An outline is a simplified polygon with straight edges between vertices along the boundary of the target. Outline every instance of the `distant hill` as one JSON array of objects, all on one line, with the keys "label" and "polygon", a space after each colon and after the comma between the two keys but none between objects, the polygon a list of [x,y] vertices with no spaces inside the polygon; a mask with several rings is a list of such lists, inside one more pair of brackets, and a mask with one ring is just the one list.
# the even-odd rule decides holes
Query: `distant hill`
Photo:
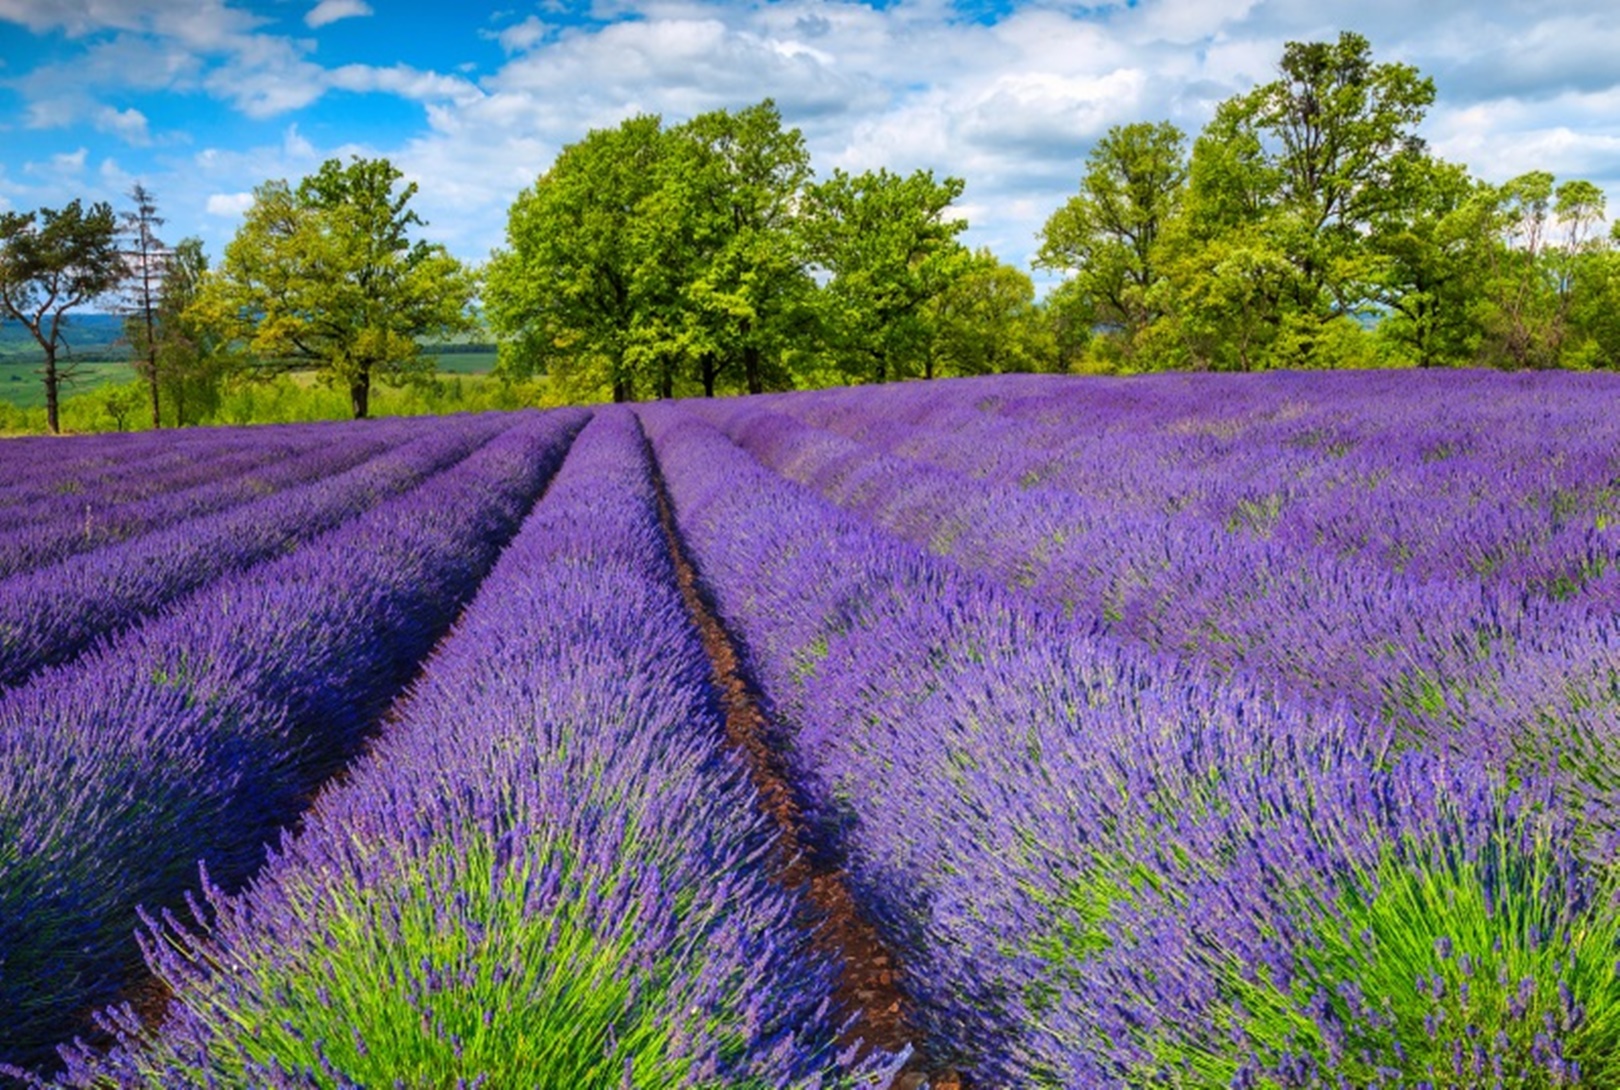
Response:
[{"label": "distant hill", "polygon": [[[101,313],[80,313],[67,315],[64,321],[64,339],[68,353],[77,358],[103,360],[127,358],[127,346],[119,343],[123,336],[123,316]],[[0,321],[0,362],[32,362],[42,357],[39,347],[25,326],[15,321]]]}]

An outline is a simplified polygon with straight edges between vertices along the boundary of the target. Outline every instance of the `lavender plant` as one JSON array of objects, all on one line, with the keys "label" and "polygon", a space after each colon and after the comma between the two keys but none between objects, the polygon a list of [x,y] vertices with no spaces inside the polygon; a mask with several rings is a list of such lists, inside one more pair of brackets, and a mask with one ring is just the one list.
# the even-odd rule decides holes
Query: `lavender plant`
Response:
[{"label": "lavender plant", "polygon": [[350,442],[334,445],[331,436],[302,434],[274,435],[250,444],[235,436],[219,446],[191,450],[192,460],[178,467],[175,473],[148,476],[149,494],[121,500],[103,488],[88,497],[70,499],[59,512],[43,514],[19,528],[0,532],[0,579],[73,556],[233,507],[284,489],[337,473],[404,441],[407,433],[401,428],[354,437]]},{"label": "lavender plant", "polygon": [[[823,831],[898,949],[929,1043],[986,1085],[1364,1085],[1469,1085],[1477,1064],[1528,1085],[1605,1078],[1615,1048],[1615,915],[1607,881],[1573,852],[1573,828],[1549,779],[1509,781],[1491,759],[1392,747],[1391,727],[1224,680],[1197,664],[1159,658],[1099,636],[1029,596],[985,584],[879,534],[770,475],[687,414],[645,410],[688,539],[723,612],[745,637]],[[1447,948],[1507,984],[1471,984],[1461,1005],[1446,1006]],[[1363,1018],[1350,1036],[1338,1023]]]},{"label": "lavender plant", "polygon": [[[428,433],[360,465],[247,504],[77,556],[0,581],[0,686],[15,685],[47,665],[69,661],[96,640],[118,632],[215,579],[281,554],[468,456],[505,426],[496,417],[468,418],[455,426]],[[356,461],[346,447],[369,442],[361,432],[326,448],[325,457],[333,471]]]},{"label": "lavender plant", "polygon": [[[0,696],[0,1007],[0,1060],[39,1064],[94,1005],[109,1002],[131,981],[139,956],[132,934],[139,904],[154,910],[178,905],[203,859],[222,886],[234,889],[263,861],[265,843],[308,804],[310,792],[352,754],[482,578],[557,464],[585,414],[570,412],[505,419],[475,453],[405,493],[269,564],[220,581],[69,666],[55,668]],[[470,421],[449,449],[488,436],[489,421]]]},{"label": "lavender plant", "polygon": [[629,412],[603,409],[576,442],[563,469],[375,748],[239,896],[208,887],[195,924],[155,921],[144,946],[152,969],[174,990],[174,1003],[157,1033],[141,1028],[129,1009],[108,1018],[121,1043],[109,1057],[78,1051],[63,1082],[81,1086],[352,1086],[375,1085],[824,1087],[886,1084],[902,1058],[877,1055],[859,1064],[833,1047],[841,1018],[831,1006],[832,966],[809,953],[800,904],[766,877],[772,837],[739,761],[728,755],[706,660],[676,589],[641,436]]},{"label": "lavender plant", "polygon": [[[1402,742],[1491,753],[1503,765],[1540,764],[1559,759],[1572,726],[1600,724],[1615,713],[1617,633],[1611,601],[1617,584],[1605,575],[1565,601],[1465,579],[1419,580],[1376,566],[1334,558],[1269,539],[1225,532],[1196,517],[1135,513],[1045,490],[989,486],[889,456],[783,416],[746,406],[704,408],[762,460],[917,544],[1054,602],[1080,618],[1098,618],[1116,635],[1309,699],[1348,701],[1362,717],[1383,719],[1402,728]],[[1587,759],[1566,768],[1574,795],[1615,779],[1611,731],[1584,749]]]}]

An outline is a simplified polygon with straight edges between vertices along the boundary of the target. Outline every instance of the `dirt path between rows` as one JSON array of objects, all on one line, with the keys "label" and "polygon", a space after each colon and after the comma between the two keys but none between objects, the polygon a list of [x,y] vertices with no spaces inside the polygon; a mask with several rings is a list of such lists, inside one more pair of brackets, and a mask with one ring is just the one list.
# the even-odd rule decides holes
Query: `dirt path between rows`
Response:
[{"label": "dirt path between rows", "polygon": [[859,1037],[863,1056],[876,1047],[896,1052],[909,1043],[915,1047],[913,1059],[894,1084],[894,1090],[913,1090],[926,1084],[934,1090],[964,1090],[964,1083],[954,1073],[925,1071],[924,1053],[908,1019],[909,1001],[901,985],[902,969],[851,893],[846,873],[827,864],[808,848],[806,827],[784,756],[769,742],[769,730],[757,690],[744,672],[736,644],[701,588],[700,580],[681,539],[665,483],[649,444],[660,520],[666,536],[683,600],[700,634],[724,712],[728,740],[745,754],[762,807],[780,828],[774,878],[787,888],[802,889],[818,916],[811,944],[833,957],[843,966],[833,1000],[847,1013],[861,1016],[841,1045],[848,1048]]}]

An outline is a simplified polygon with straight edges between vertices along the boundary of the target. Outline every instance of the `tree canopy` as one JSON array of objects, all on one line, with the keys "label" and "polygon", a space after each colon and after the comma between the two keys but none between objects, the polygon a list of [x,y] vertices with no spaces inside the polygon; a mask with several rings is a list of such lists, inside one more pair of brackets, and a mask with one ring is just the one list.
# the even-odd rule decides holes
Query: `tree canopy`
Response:
[{"label": "tree canopy", "polygon": [[1145,369],[1186,367],[1242,370],[1282,366],[1448,365],[1483,364],[1518,367],[1620,365],[1608,315],[1617,278],[1599,188],[1536,171],[1495,187],[1432,155],[1417,131],[1436,95],[1432,81],[1407,64],[1375,61],[1367,38],[1346,31],[1333,42],[1288,42],[1276,78],[1221,103],[1183,161],[1179,134],[1166,123],[1116,126],[1095,145],[1076,194],[1046,222],[1037,264],[1067,274],[1047,306],[1067,344],[1091,365]]},{"label": "tree canopy", "polygon": [[739,111],[714,110],[667,129],[658,117],[640,116],[571,144],[510,208],[506,248],[494,256],[488,268],[486,298],[491,326],[503,338],[501,367],[510,375],[545,373],[582,397],[600,389],[618,400],[644,395],[784,388],[827,372],[864,378],[923,373],[929,365],[929,303],[966,267],[966,252],[954,239],[966,224],[945,214],[962,190],[960,179],[937,181],[925,170],[906,177],[881,170],[814,183],[803,135],[783,125],[775,104],[767,100]]},{"label": "tree canopy", "polygon": [[408,382],[431,373],[432,362],[420,352],[420,338],[450,336],[474,328],[475,277],[441,245],[410,239],[410,229],[424,225],[409,203],[418,190],[415,182],[396,187],[403,175],[388,160],[355,158],[345,164],[333,158],[295,188],[278,179],[261,185],[219,268],[206,277],[192,311],[193,319],[249,347],[260,370],[314,369],[323,381],[347,388],[355,418],[367,416],[373,381]]},{"label": "tree canopy", "polygon": [[64,343],[64,315],[111,292],[121,282],[127,268],[117,243],[117,220],[109,204],[99,202],[86,210],[78,199],[59,209],[43,208],[34,213],[0,212],[0,315],[22,322],[42,350],[44,359],[41,371],[45,389],[48,427],[53,434],[60,431],[59,384],[72,376],[72,362],[60,363],[58,354]]},{"label": "tree canopy", "polygon": [[192,421],[216,402],[227,371],[266,375],[308,369],[347,393],[354,416],[367,415],[373,382],[425,383],[435,364],[420,346],[486,325],[499,342],[495,379],[506,403],[543,392],[551,401],[686,396],[1016,370],[1105,371],[1377,366],[1620,367],[1620,229],[1610,227],[1601,187],[1538,169],[1495,184],[1433,154],[1419,134],[1437,88],[1410,64],[1376,58],[1368,38],[1346,31],[1330,41],[1286,42],[1273,78],[1226,98],[1192,138],[1168,121],[1135,120],[1099,134],[1078,170],[1076,190],[1044,221],[1032,267],[1059,279],[1041,286],[985,249],[964,245],[964,179],[930,169],[814,172],[806,141],[769,99],[668,124],[658,114],[637,115],[568,144],[509,207],[505,243],[479,275],[420,237],[415,188],[387,159],[330,160],[297,184],[266,180],[215,270],[194,240],[171,252],[157,237],[156,201],[136,186],[120,258],[106,205],[0,215],[0,312],[23,322],[44,350],[50,426],[56,429],[64,314],[129,279],[130,337],[156,420]]}]

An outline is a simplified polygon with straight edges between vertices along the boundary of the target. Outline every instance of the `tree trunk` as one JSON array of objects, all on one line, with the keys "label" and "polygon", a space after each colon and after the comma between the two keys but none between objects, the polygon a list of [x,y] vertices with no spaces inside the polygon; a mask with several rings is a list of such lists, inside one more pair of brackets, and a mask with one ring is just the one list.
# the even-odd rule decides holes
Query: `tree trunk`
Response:
[{"label": "tree trunk", "polygon": [[705,353],[700,360],[700,369],[705,398],[711,398],[715,397],[715,388],[718,371],[713,353]]},{"label": "tree trunk", "polygon": [[58,386],[58,374],[56,364],[55,344],[45,344],[44,378],[48,429],[53,434],[60,434]]},{"label": "tree trunk", "polygon": [[[161,428],[159,382],[155,349],[151,349],[148,359],[150,382],[150,394],[154,429]],[[149,324],[148,331],[148,344],[151,345],[151,330]]]},{"label": "tree trunk", "polygon": [[614,403],[624,403],[631,400],[631,393],[627,383],[622,380],[615,380],[612,391],[612,395]]},{"label": "tree trunk", "polygon": [[673,368],[666,363],[660,367],[659,377],[658,398],[667,400],[673,398]]},{"label": "tree trunk", "polygon": [[760,353],[758,347],[748,346],[743,349],[743,362],[746,386],[748,393],[757,394],[764,392]]},{"label": "tree trunk", "polygon": [[354,419],[363,419],[368,416],[371,379],[369,367],[361,370],[350,386],[351,405]]}]

